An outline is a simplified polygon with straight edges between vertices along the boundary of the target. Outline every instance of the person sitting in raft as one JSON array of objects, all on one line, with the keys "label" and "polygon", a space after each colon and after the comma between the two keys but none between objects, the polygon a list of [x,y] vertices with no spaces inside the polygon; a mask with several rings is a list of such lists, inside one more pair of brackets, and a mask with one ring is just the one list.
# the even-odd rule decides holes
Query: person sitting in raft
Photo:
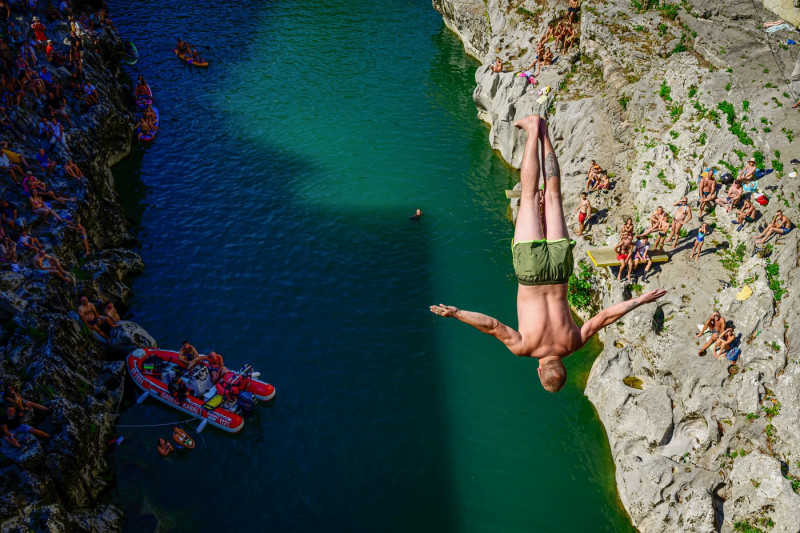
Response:
[{"label": "person sitting in raft", "polygon": [[179,375],[175,374],[172,378],[168,386],[168,393],[182,403],[186,401],[187,394],[190,392],[188,388]]},{"label": "person sitting in raft", "polygon": [[705,323],[703,327],[699,333],[695,335],[695,338],[699,338],[707,331],[711,331],[711,336],[701,348],[698,352],[699,356],[705,355],[706,349],[718,339],[720,334],[724,331],[726,323],[725,319],[721,317],[720,312],[714,311],[709,319]]},{"label": "person sitting in raft", "polygon": [[206,361],[208,362],[208,366],[212,383],[216,384],[222,376],[224,376],[229,370],[224,366],[224,362],[222,356],[214,351],[211,351],[206,357]]},{"label": "person sitting in raft", "polygon": [[191,55],[192,62],[197,63],[201,63],[205,62],[199,55],[199,54],[196,49],[197,48],[192,48]]},{"label": "person sitting in raft", "polygon": [[748,183],[754,179],[757,168],[756,167],[756,161],[754,158],[750,158],[744,168],[738,174],[737,178],[740,182],[744,184]]},{"label": "person sitting in raft", "polygon": [[417,209],[415,213],[408,218],[413,221],[419,220],[422,217],[424,213],[419,209]]},{"label": "person sitting in raft", "polygon": [[496,57],[496,60],[494,64],[490,66],[490,69],[492,73],[499,73],[503,71],[503,64],[499,57]]},{"label": "person sitting in raft", "polygon": [[49,438],[48,434],[31,426],[22,423],[22,413],[18,412],[14,405],[6,405],[3,415],[0,415],[0,430],[2,430],[3,438],[13,447],[20,448],[21,446],[16,437],[19,433],[29,433],[42,438]]},{"label": "person sitting in raft", "polygon": [[140,142],[144,136],[153,136],[156,132],[156,127],[149,122],[147,120],[143,114],[136,126],[138,130],[137,138]]},{"label": "person sitting in raft", "polygon": [[735,339],[735,336],[733,332],[733,327],[727,327],[717,339],[712,350],[714,356],[718,359],[723,359],[730,348]]},{"label": "person sitting in raft", "polygon": [[738,210],[736,219],[731,221],[734,224],[738,224],[737,231],[741,231],[742,230],[746,222],[753,223],[755,220],[757,215],[757,211],[755,207],[748,198],[743,203],[742,207]]},{"label": "person sitting in raft", "polygon": [[728,189],[725,199],[719,198],[714,199],[716,204],[725,207],[727,214],[740,202],[743,193],[743,189],[741,181],[737,179],[735,179]]},{"label": "person sitting in raft", "polygon": [[[538,372],[542,386],[549,392],[557,392],[565,385],[566,371],[562,360],[582,347],[601,329],[615,322],[627,313],[642,305],[653,302],[667,294],[664,290],[653,290],[636,298],[613,305],[588,320],[580,328],[576,325],[567,301],[568,281],[573,271],[574,260],[562,203],[560,169],[549,137],[546,120],[534,114],[515,123],[516,127],[526,132],[527,136],[521,167],[521,198],[512,247],[513,262],[518,283],[517,305],[519,330],[514,329],[485,314],[463,310],[443,304],[430,306],[430,311],[438,316],[456,319],[498,339],[515,355],[538,359]],[[543,193],[539,188],[539,177],[543,170],[545,187]],[[541,146],[545,165],[540,169],[539,150]],[[542,195],[546,199],[542,208]]]},{"label": "person sitting in raft", "polygon": [[161,457],[166,457],[170,455],[174,450],[173,446],[163,438],[159,437],[157,444],[157,448],[158,452]]},{"label": "person sitting in raft", "polygon": [[692,251],[690,255],[690,260],[695,257],[695,262],[699,260],[700,255],[703,245],[705,236],[708,234],[708,228],[707,223],[703,222],[698,230],[696,238]]},{"label": "person sitting in raft", "polygon": [[143,115],[147,122],[153,126],[157,131],[157,126],[155,126],[156,120],[157,119],[155,111],[152,106],[153,105],[148,105],[144,111],[143,110]]},{"label": "person sitting in raft", "polygon": [[45,412],[49,412],[50,408],[28,400],[25,400],[17,391],[15,386],[11,383],[7,384],[3,393],[3,399],[6,403],[16,407],[18,413],[22,414],[33,409],[39,410]]},{"label": "person sitting in raft", "polygon": [[135,97],[137,100],[141,99],[145,100],[152,99],[152,94],[151,90],[142,75],[139,75],[138,78],[137,85],[135,89]]},{"label": "person sitting in raft", "polygon": [[187,341],[183,341],[179,351],[178,362],[187,369],[190,369],[201,360],[207,360],[207,357],[199,354],[197,350]]},{"label": "person sitting in raft", "polygon": [[784,235],[791,230],[792,224],[789,218],[783,214],[782,210],[778,210],[771,223],[767,226],[763,232],[756,236],[756,244],[764,244],[773,234]]}]

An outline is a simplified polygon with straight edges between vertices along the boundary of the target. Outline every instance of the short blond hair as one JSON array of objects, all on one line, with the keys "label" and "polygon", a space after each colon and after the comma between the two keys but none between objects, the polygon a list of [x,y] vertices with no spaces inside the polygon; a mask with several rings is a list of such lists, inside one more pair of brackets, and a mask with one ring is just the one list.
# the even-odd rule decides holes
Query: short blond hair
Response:
[{"label": "short blond hair", "polygon": [[540,371],[539,375],[541,383],[545,390],[552,393],[560,391],[566,382],[567,372],[560,357],[543,362],[540,361]]}]

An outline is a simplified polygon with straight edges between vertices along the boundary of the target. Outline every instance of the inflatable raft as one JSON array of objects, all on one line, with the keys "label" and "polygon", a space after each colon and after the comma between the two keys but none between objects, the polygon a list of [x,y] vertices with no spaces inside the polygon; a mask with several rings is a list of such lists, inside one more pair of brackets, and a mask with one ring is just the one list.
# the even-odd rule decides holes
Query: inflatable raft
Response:
[{"label": "inflatable raft", "polygon": [[[145,142],[153,141],[157,133],[157,129],[159,125],[160,120],[160,116],[157,108],[153,107],[153,110],[155,114],[155,121],[154,126],[157,127],[155,131],[148,132],[143,135],[139,138],[140,141]],[[137,136],[141,128],[137,127]]]},{"label": "inflatable raft", "polygon": [[[178,352],[148,348],[135,350],[127,356],[127,366],[132,379],[147,395],[142,398],[151,396],[180,411],[193,416],[228,432],[234,433],[240,431],[244,424],[244,416],[252,413],[258,400],[266,401],[275,397],[275,388],[270,384],[256,379],[259,375],[248,365],[238,371],[228,371],[215,385],[211,381],[206,361],[200,361],[188,372],[178,361]],[[188,391],[184,396],[170,389],[169,383],[177,382],[176,377],[185,384]]]},{"label": "inflatable raft", "polygon": [[128,65],[134,65],[138,60],[138,51],[135,45],[132,41],[128,40],[126,43],[125,47],[126,57],[122,61]]}]

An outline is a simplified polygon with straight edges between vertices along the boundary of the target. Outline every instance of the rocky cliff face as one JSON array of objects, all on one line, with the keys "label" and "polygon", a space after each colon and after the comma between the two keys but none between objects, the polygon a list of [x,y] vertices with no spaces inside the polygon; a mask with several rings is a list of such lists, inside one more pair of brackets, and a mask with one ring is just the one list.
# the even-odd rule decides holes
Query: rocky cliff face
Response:
[{"label": "rocky cliff face", "polygon": [[[659,305],[639,308],[601,334],[606,347],[593,366],[586,391],[606,427],[613,454],[620,497],[635,526],[643,531],[731,531],[749,526],[768,531],[800,531],[800,422],[799,289],[795,279],[800,260],[796,230],[775,240],[766,250],[754,253],[754,236],[780,208],[795,222],[800,221],[800,187],[793,173],[799,117],[791,108],[800,94],[800,59],[786,37],[799,41],[797,33],[766,33],[762,25],[779,17],[750,2],[692,0],[676,5],[614,0],[583,3],[578,24],[581,46],[543,71],[536,89],[514,73],[530,65],[536,44],[547,23],[563,18],[567,4],[541,0],[434,0],[433,5],[465,43],[466,51],[484,63],[476,73],[475,100],[479,117],[490,125],[489,141],[511,165],[519,166],[525,139],[513,129],[513,121],[530,114],[547,112],[562,172],[565,212],[575,211],[590,159],[608,170],[616,186],[608,193],[589,197],[597,211],[589,232],[579,240],[575,258],[583,258],[588,248],[616,244],[624,217],[633,217],[638,228],[646,225],[649,213],[661,204],[672,214],[676,200],[688,195],[694,216],[669,261],[657,267],[646,283],[622,284],[602,269],[593,273],[605,306],[658,286],[669,291]],[[758,220],[739,231],[721,206],[704,219],[712,228],[699,262],[687,260],[698,228],[697,175],[708,166],[734,173],[753,155],[761,168],[774,170],[759,181],[759,189],[771,199]],[[735,328],[743,351],[737,365],[699,354],[695,332],[716,308]],[[511,71],[493,75],[488,67],[498,55]],[[545,85],[554,89],[546,102],[537,104],[537,89]],[[755,292],[747,300],[736,299],[745,284]]]},{"label": "rocky cliff face", "polygon": [[[96,341],[74,312],[81,294],[93,300],[110,301],[124,309],[131,292],[126,282],[144,268],[138,255],[125,248],[134,243],[113,185],[109,166],[128,154],[133,130],[132,88],[121,85],[117,78],[124,47],[116,32],[109,28],[100,33],[97,44],[84,49],[84,73],[101,94],[101,102],[84,113],[73,112],[74,128],[67,129],[68,153],[58,153],[60,160],[70,155],[87,177],[80,180],[56,176],[45,180],[55,190],[79,200],[57,210],[63,215],[82,222],[87,231],[92,252],[84,258],[79,234],[63,225],[31,224],[31,231],[76,279],[75,285],[35,274],[31,266],[30,255],[19,251],[21,271],[0,271],[0,382],[15,384],[24,398],[48,405],[52,412],[47,416],[32,411],[26,415],[26,422],[52,435],[48,441],[23,435],[23,448],[16,449],[0,441],[0,531],[107,531],[119,529],[121,512],[97,500],[112,478],[106,458],[116,410],[121,402],[124,380],[124,365],[112,347]],[[36,131],[37,113],[25,104],[13,111],[15,120],[28,132]],[[33,165],[39,141],[32,133],[13,147],[24,154]],[[48,24],[48,35],[59,43],[70,34],[65,22]],[[134,326],[126,326],[116,344],[122,346],[143,338]],[[6,183],[6,198],[17,189]],[[68,76],[68,71],[53,69],[57,76]]]}]

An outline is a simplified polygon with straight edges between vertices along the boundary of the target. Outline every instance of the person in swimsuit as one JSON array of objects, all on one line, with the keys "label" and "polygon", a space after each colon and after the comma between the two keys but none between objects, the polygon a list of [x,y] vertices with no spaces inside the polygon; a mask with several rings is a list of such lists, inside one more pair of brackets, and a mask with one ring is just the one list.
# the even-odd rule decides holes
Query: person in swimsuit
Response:
[{"label": "person in swimsuit", "polygon": [[625,221],[625,222],[621,229],[621,234],[622,236],[626,235],[630,235],[632,236],[634,232],[634,226],[633,221],[631,217],[628,217]]},{"label": "person in swimsuit", "polygon": [[764,244],[773,234],[784,235],[791,230],[792,224],[789,218],[785,216],[780,209],[776,214],[771,223],[767,226],[763,232],[756,236],[756,244]]},{"label": "person in swimsuit", "polygon": [[743,193],[742,182],[736,178],[727,191],[725,199],[719,198],[715,200],[716,204],[725,207],[727,214],[738,204],[741,199]]},{"label": "person in swimsuit", "polygon": [[9,445],[16,448],[20,448],[21,446],[16,437],[18,433],[29,433],[42,438],[49,438],[48,434],[31,426],[22,423],[22,413],[18,412],[14,405],[6,405],[4,411],[0,416],[0,431],[2,431],[3,437]]},{"label": "person in swimsuit", "polygon": [[683,225],[691,220],[692,214],[690,207],[688,205],[688,197],[683,197],[682,199],[672,205],[679,206],[673,217],[672,232],[672,247],[675,248],[679,239],[679,232]]},{"label": "person in swimsuit", "polygon": [[221,355],[211,350],[207,356],[208,366],[212,383],[216,384],[222,376],[223,376],[229,371],[224,365],[224,361]]},{"label": "person in swimsuit", "polygon": [[80,179],[85,177],[79,168],[71,159],[67,159],[64,168],[65,173],[70,177],[76,179]]},{"label": "person in swimsuit", "polygon": [[714,356],[718,359],[724,359],[726,354],[730,348],[736,337],[733,332],[733,327],[727,327],[717,339],[712,350]]},{"label": "person in swimsuit", "polygon": [[654,232],[658,230],[661,224],[661,220],[666,214],[662,206],[658,206],[656,210],[650,215],[649,219],[650,223],[650,227],[645,231],[641,234],[636,237],[640,237],[645,235],[649,235]]},{"label": "person in swimsuit", "polygon": [[503,71],[503,64],[499,57],[496,57],[496,60],[494,64],[490,66],[490,69],[492,73],[499,73]]},{"label": "person in swimsuit", "polygon": [[617,280],[621,281],[622,272],[627,265],[628,271],[627,279],[630,283],[633,266],[633,254],[634,248],[632,238],[630,235],[622,235],[619,244],[613,248],[617,255],[617,260],[620,261]]},{"label": "person in swimsuit", "polygon": [[690,261],[696,255],[695,261],[699,260],[700,255],[703,245],[705,236],[708,234],[708,227],[706,223],[703,223],[698,230],[696,238],[692,251],[690,255]]},{"label": "person in swimsuit", "polygon": [[3,394],[3,399],[7,404],[14,405],[16,408],[18,413],[23,413],[34,409],[46,412],[50,412],[50,408],[28,400],[25,400],[17,391],[13,384],[7,384]]},{"label": "person in swimsuit", "polygon": [[95,332],[108,341],[109,339],[107,332],[112,328],[120,327],[116,321],[106,316],[103,316],[98,313],[94,305],[90,302],[86,296],[82,296],[77,311],[80,318],[89,329]]},{"label": "person in swimsuit", "polygon": [[577,11],[579,7],[579,0],[569,0],[568,9],[568,22],[571,24],[574,16]]},{"label": "person in swimsuit", "polygon": [[166,457],[170,455],[174,450],[173,446],[162,437],[160,437],[157,442],[157,448],[158,452],[161,457]]},{"label": "person in swimsuit", "polygon": [[757,213],[756,209],[749,199],[745,199],[742,206],[738,211],[736,219],[731,221],[734,224],[738,224],[737,231],[740,231],[743,227],[745,222],[753,223],[756,219]]},{"label": "person in swimsuit", "polygon": [[639,264],[644,263],[645,267],[644,273],[642,277],[642,281],[646,281],[646,278],[652,267],[652,259],[649,254],[649,240],[648,236],[644,236],[636,242],[634,247],[633,268],[635,271]]},{"label": "person in swimsuit", "polygon": [[665,213],[660,222],[658,229],[658,236],[656,242],[654,246],[654,250],[662,250],[666,242],[671,226],[669,218],[669,215]]},{"label": "person in swimsuit", "polygon": [[39,193],[38,189],[32,189],[30,195],[29,200],[33,213],[42,217],[43,222],[47,222],[50,215],[56,218],[57,222],[63,222],[63,219],[54,211],[45,204]]},{"label": "person in swimsuit", "polygon": [[186,368],[190,369],[201,360],[207,360],[207,357],[199,354],[195,347],[191,345],[188,341],[183,341],[179,351],[178,361]]},{"label": "person in swimsuit", "polygon": [[581,195],[581,199],[578,207],[575,213],[578,215],[579,227],[577,234],[579,236],[583,234],[585,228],[585,224],[591,213],[592,207],[590,202],[587,197],[587,193],[583,192]]},{"label": "person in swimsuit", "polygon": [[[663,290],[653,290],[636,298],[613,305],[588,320],[580,327],[575,324],[567,299],[568,281],[573,271],[573,242],[568,241],[568,231],[562,204],[560,170],[544,118],[534,115],[514,123],[516,127],[528,133],[520,171],[522,186],[520,206],[512,243],[513,262],[518,283],[517,308],[519,326],[516,330],[487,315],[442,304],[429,306],[431,312],[444,318],[454,318],[498,339],[515,355],[538,359],[538,374],[543,387],[550,392],[558,392],[566,382],[566,371],[562,359],[579,349],[599,330],[613,323],[637,307],[655,301],[667,292]],[[544,192],[539,189],[540,170],[544,171]],[[540,169],[539,150],[541,144],[545,165]],[[544,203],[544,225],[540,210],[542,196],[546,199]]]},{"label": "person in swimsuit", "polygon": [[701,179],[698,190],[699,190],[699,220],[702,221],[706,207],[711,204],[714,204],[716,199],[716,181],[712,172],[710,172]]},{"label": "person in swimsuit", "polygon": [[704,344],[698,352],[698,355],[701,356],[705,354],[706,349],[716,341],[725,328],[726,321],[721,316],[719,312],[714,311],[709,319],[705,323],[703,327],[699,333],[695,335],[695,338],[699,338],[708,330],[710,330],[712,334],[708,341]]},{"label": "person in swimsuit", "polygon": [[742,183],[748,183],[754,179],[757,168],[756,167],[756,161],[753,157],[747,161],[747,163],[744,168],[738,173],[737,179]]}]

